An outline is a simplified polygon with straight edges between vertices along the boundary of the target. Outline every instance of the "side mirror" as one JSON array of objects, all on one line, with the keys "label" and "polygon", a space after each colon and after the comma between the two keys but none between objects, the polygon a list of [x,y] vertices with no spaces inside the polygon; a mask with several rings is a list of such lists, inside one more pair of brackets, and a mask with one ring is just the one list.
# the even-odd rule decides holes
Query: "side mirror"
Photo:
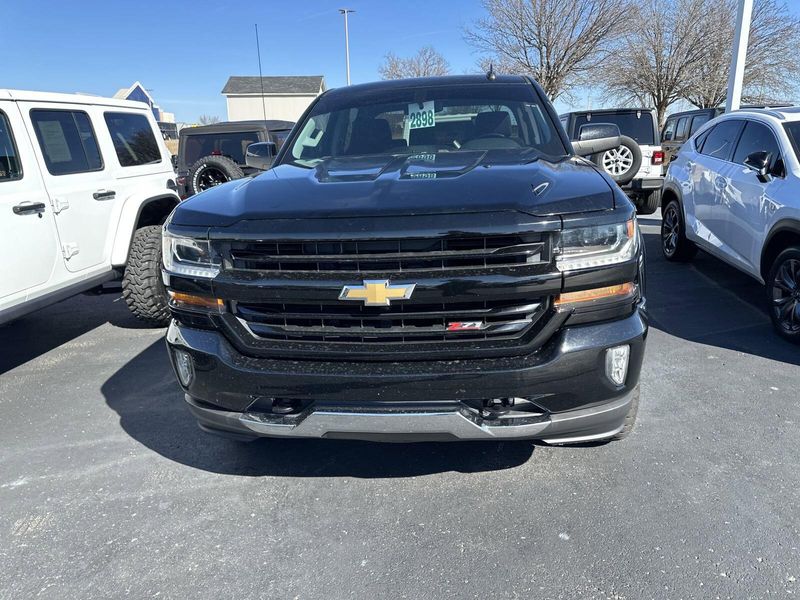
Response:
[{"label": "side mirror", "polygon": [[248,145],[246,149],[245,160],[247,166],[253,168],[260,170],[267,170],[272,167],[277,151],[275,142],[259,142]]},{"label": "side mirror", "polygon": [[621,145],[620,132],[618,125],[607,123],[598,123],[596,124],[585,124],[580,127],[578,141],[573,141],[572,144],[575,154],[582,156],[587,156],[612,149]]},{"label": "side mirror", "polygon": [[765,182],[769,181],[770,177],[770,169],[771,153],[766,151],[756,151],[747,156],[744,161],[744,165],[756,173],[757,176],[760,181]]}]

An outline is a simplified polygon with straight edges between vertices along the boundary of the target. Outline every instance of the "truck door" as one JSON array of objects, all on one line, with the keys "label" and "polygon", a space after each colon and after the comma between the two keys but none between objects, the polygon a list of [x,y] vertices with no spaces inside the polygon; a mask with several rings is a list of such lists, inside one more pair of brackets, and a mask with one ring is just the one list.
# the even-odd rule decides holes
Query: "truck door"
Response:
[{"label": "truck door", "polygon": [[96,271],[109,262],[115,227],[110,226],[113,215],[117,212],[114,174],[106,167],[97,137],[99,111],[94,107],[80,104],[52,106],[47,103],[19,103],[22,110],[30,118],[31,138],[35,140],[37,154],[53,210],[66,266],[70,272]]},{"label": "truck door", "polygon": [[0,102],[0,307],[23,301],[33,288],[43,285],[50,279],[59,256],[58,240],[53,215],[31,145],[18,108],[14,102]]}]

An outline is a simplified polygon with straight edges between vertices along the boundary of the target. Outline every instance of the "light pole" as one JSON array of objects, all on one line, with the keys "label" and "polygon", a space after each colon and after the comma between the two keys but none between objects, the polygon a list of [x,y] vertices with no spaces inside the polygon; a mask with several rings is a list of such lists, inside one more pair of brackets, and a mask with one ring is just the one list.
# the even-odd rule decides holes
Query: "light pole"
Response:
[{"label": "light pole", "polygon": [[736,25],[728,83],[726,103],[726,113],[740,108],[740,104],[743,80],[753,5],[753,0],[739,0]]},{"label": "light pole", "polygon": [[350,63],[349,40],[348,18],[348,14],[355,12],[354,10],[345,8],[343,9],[339,9],[340,14],[344,15],[345,38],[346,60],[346,73],[347,85],[349,86],[351,82],[350,73]]}]

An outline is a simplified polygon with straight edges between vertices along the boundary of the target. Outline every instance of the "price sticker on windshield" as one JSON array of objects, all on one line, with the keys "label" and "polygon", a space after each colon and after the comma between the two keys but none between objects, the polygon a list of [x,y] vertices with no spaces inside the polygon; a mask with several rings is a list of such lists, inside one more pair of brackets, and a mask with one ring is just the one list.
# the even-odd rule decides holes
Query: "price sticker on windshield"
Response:
[{"label": "price sticker on windshield", "polygon": [[435,126],[435,111],[434,100],[421,103],[413,103],[409,104],[409,128],[412,129],[426,128]]}]

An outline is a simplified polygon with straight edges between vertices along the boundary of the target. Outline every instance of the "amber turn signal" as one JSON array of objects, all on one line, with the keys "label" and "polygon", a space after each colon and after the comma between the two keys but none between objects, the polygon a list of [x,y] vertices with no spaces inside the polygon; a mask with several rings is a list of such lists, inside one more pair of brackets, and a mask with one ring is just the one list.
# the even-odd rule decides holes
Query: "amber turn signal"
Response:
[{"label": "amber turn signal", "polygon": [[629,297],[633,295],[635,290],[635,286],[631,281],[627,283],[560,294],[555,301],[555,306],[571,305],[603,299],[620,298]]},{"label": "amber turn signal", "polygon": [[221,310],[224,306],[224,301],[221,299],[202,296],[183,292],[169,291],[169,295],[173,303],[178,307],[195,308],[199,308],[217,310]]}]

